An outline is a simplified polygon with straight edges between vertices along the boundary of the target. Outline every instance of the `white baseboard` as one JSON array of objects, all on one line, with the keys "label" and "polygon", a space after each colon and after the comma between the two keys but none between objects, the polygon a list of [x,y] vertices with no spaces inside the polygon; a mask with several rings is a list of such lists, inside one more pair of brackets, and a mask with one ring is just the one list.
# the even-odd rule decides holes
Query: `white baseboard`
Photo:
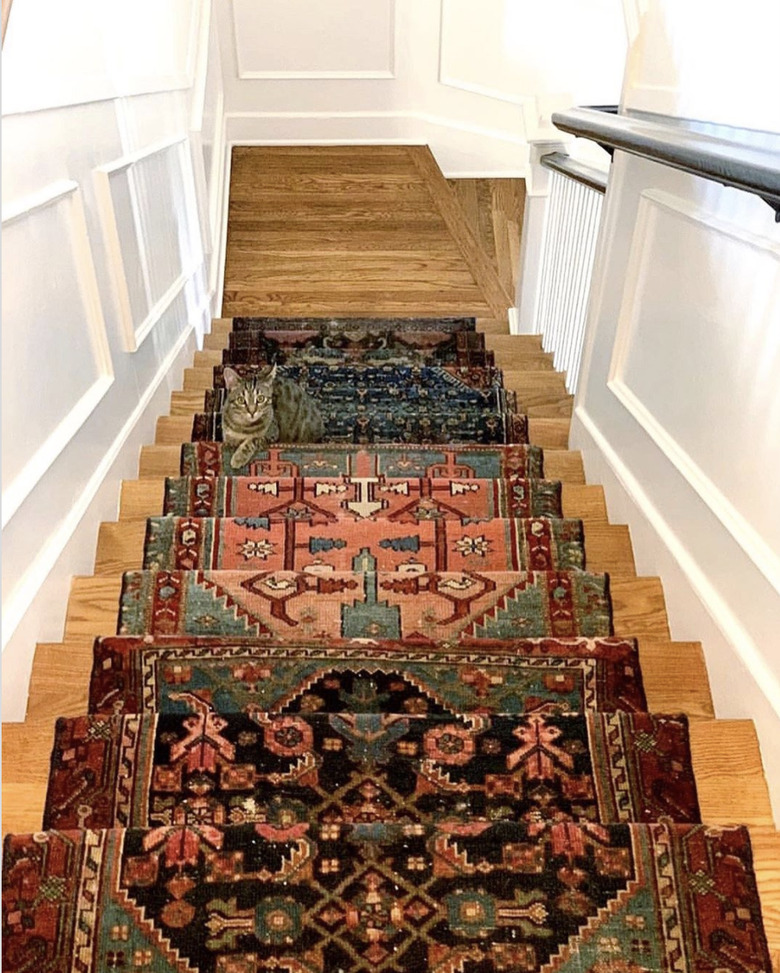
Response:
[{"label": "white baseboard", "polygon": [[588,481],[604,484],[611,521],[629,524],[639,573],[659,575],[663,582],[668,615],[673,638],[702,641],[717,717],[753,720],[758,735],[775,821],[780,823],[780,748],[777,743],[780,726],[780,686],[761,650],[732,609],[709,582],[704,568],[693,558],[683,542],[671,528],[636,478],[583,407],[577,406],[572,421],[571,448],[582,450]]},{"label": "white baseboard", "polygon": [[21,721],[25,718],[28,684],[36,642],[61,640],[72,575],[92,573],[97,529],[101,521],[116,519],[120,480],[136,477],[140,447],[153,439],[157,416],[166,411],[170,392],[176,385],[183,369],[190,362],[195,344],[195,322],[190,322],[163,360],[130,416],[94,471],[86,486],[55,533],[49,537],[16,589],[12,600],[4,606],[4,635],[10,631],[2,653],[2,707],[4,721]]},{"label": "white baseboard", "polygon": [[528,144],[522,136],[425,113],[410,111],[390,111],[386,112],[235,112],[226,114],[227,140],[230,145],[271,145],[306,144],[313,145],[426,144],[430,146],[441,169],[448,178],[487,177],[526,178],[528,171]]}]

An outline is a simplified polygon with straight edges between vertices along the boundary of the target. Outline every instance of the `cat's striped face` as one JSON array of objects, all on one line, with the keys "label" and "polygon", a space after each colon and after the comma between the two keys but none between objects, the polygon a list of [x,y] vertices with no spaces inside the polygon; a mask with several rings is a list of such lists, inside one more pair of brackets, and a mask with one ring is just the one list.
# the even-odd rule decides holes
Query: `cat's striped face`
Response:
[{"label": "cat's striped face", "polygon": [[267,413],[272,407],[273,384],[276,368],[274,367],[269,374],[254,375],[250,378],[243,379],[232,369],[224,369],[225,384],[228,391],[227,403],[236,414],[244,414],[249,422],[257,420]]}]

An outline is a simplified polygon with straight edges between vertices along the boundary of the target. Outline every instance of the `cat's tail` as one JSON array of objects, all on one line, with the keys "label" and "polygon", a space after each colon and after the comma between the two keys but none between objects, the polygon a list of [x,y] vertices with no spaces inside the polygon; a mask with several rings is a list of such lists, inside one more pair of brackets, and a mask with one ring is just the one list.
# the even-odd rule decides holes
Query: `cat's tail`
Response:
[{"label": "cat's tail", "polygon": [[231,467],[235,469],[243,467],[249,464],[258,451],[261,444],[260,440],[256,438],[244,439],[233,453],[230,462]]}]

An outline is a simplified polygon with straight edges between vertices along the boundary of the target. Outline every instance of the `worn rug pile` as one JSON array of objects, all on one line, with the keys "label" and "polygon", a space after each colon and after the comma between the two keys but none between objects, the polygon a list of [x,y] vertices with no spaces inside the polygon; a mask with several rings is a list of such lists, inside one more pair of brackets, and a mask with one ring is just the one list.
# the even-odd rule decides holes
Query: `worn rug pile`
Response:
[{"label": "worn rug pile", "polygon": [[[563,517],[561,483],[545,478],[543,452],[527,443],[527,424],[472,319],[428,320],[238,319],[181,459],[180,477],[167,479],[163,508],[147,524],[142,564],[123,578],[116,633],[96,640],[87,715],[57,721],[42,832],[6,838],[3,866],[4,970],[168,973],[769,973],[747,831],[701,824],[686,717],[648,712],[635,640],[614,635],[609,577],[588,570],[583,522]],[[225,364],[245,374],[272,362],[308,387],[326,415],[329,443],[268,447],[237,471],[219,437]]]}]

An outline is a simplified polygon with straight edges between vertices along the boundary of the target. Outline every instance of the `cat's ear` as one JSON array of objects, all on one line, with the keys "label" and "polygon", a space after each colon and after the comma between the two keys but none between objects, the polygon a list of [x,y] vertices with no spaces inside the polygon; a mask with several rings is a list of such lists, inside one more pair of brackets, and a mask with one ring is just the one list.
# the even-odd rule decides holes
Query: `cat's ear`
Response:
[{"label": "cat's ear", "polygon": [[277,370],[277,363],[265,367],[258,377],[263,383],[272,383],[275,378]]},{"label": "cat's ear", "polygon": [[223,375],[225,386],[228,391],[232,390],[240,381],[240,376],[236,371],[226,366],[223,370]]}]

